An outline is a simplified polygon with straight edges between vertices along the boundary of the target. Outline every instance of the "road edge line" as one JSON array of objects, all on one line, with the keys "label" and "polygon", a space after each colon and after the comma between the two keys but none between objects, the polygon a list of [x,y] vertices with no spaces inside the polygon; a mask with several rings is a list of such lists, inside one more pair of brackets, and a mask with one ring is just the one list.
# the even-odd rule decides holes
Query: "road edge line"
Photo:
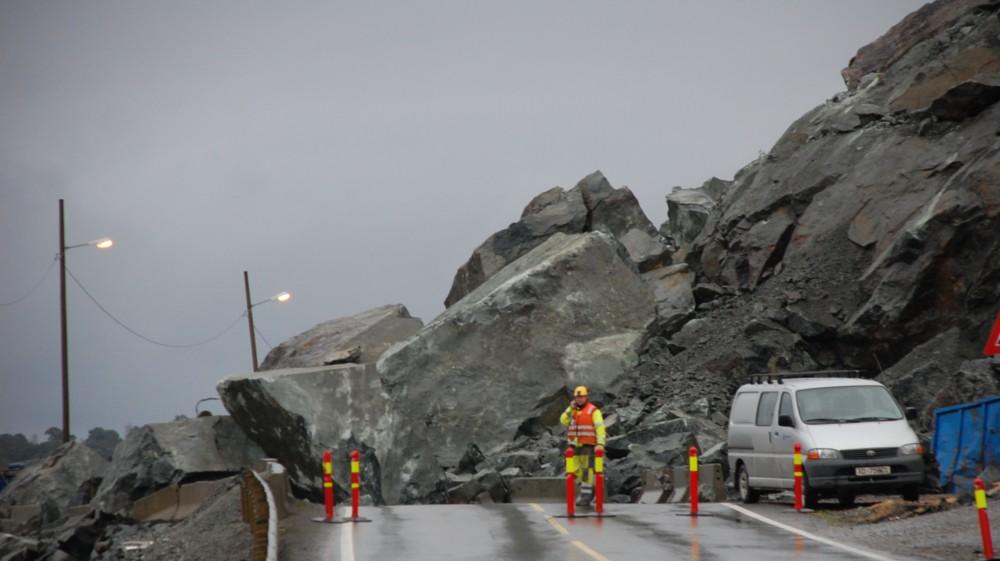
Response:
[{"label": "road edge line", "polygon": [[822,537],[771,519],[740,506],[730,503],[720,503],[721,505],[759,521],[775,527],[823,544],[857,555],[878,561],[896,561],[894,558],[848,546],[830,539]]},{"label": "road edge line", "polygon": [[[349,524],[341,524],[340,557],[340,561],[355,561],[353,538],[353,524],[347,523]],[[347,511],[345,506],[344,511],[345,516]]]}]

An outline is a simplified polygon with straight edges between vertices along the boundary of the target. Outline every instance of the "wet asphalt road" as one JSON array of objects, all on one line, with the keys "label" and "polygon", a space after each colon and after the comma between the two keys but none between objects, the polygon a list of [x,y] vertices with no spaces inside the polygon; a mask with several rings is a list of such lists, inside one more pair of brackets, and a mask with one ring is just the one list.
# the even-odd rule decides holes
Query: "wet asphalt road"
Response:
[{"label": "wet asphalt road", "polygon": [[313,504],[298,509],[299,513],[282,521],[281,561],[376,561],[402,559],[409,561],[438,561],[449,559],[496,561],[647,561],[682,560],[701,561],[732,560],[746,561],[821,560],[827,561],[886,560],[894,557],[869,550],[851,551],[848,544],[824,543],[769,524],[723,504],[701,504],[701,512],[712,515],[693,519],[684,515],[686,507],[679,505],[609,505],[605,513],[618,515],[613,518],[554,518],[562,513],[560,505],[505,504],[483,505],[400,506],[362,509],[362,514],[373,522],[337,525],[312,522],[309,518],[322,516],[322,508]]}]

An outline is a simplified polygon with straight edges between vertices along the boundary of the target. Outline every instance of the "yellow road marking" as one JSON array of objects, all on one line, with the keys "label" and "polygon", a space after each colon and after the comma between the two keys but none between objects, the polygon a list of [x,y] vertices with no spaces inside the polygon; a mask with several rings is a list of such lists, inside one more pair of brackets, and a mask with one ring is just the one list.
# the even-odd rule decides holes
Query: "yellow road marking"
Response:
[{"label": "yellow road marking", "polygon": [[564,535],[568,535],[569,531],[558,522],[557,520],[550,516],[546,516],[546,521],[551,525],[557,530]]},{"label": "yellow road marking", "polygon": [[594,559],[598,561],[610,561],[610,559],[596,551],[580,541],[574,539],[571,543],[575,546]]},{"label": "yellow road marking", "polygon": [[[610,559],[578,540],[572,540],[570,543],[597,561],[611,561]],[[563,535],[569,535],[569,531],[552,516],[546,514],[545,518],[547,522]],[[529,506],[539,512],[545,514],[545,510],[537,503],[530,503]]]}]

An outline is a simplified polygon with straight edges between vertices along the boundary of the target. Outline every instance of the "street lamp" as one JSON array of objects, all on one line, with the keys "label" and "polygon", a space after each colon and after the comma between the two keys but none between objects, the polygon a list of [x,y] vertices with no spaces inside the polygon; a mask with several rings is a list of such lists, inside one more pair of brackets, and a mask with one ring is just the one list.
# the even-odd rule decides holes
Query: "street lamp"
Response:
[{"label": "street lamp", "polygon": [[287,302],[291,297],[290,292],[281,292],[271,297],[256,303],[251,303],[250,289],[248,278],[248,271],[243,272],[244,279],[248,321],[249,327],[253,372],[257,372],[259,369],[258,364],[253,316],[252,308],[268,302],[275,301],[282,303]]},{"label": "street lamp", "polygon": [[102,238],[85,243],[66,246],[65,238],[64,199],[59,199],[59,252],[60,274],[60,303],[61,325],[61,352],[62,386],[63,432],[63,443],[68,442],[70,438],[70,419],[68,368],[67,312],[66,297],[66,277],[65,256],[66,250],[82,247],[93,246],[99,249],[110,249],[113,245],[113,241],[109,238]]}]

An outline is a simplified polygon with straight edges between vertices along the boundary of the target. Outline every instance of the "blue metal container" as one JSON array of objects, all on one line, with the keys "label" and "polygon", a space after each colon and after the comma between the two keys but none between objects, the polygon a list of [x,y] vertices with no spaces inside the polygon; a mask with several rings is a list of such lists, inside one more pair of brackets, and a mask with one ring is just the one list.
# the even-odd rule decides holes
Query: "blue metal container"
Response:
[{"label": "blue metal container", "polygon": [[951,492],[961,489],[971,488],[972,480],[987,467],[991,466],[1000,469],[1000,397],[993,396],[974,402],[942,408],[935,411],[935,430],[933,438],[933,452],[940,467],[939,483],[944,490]]}]

